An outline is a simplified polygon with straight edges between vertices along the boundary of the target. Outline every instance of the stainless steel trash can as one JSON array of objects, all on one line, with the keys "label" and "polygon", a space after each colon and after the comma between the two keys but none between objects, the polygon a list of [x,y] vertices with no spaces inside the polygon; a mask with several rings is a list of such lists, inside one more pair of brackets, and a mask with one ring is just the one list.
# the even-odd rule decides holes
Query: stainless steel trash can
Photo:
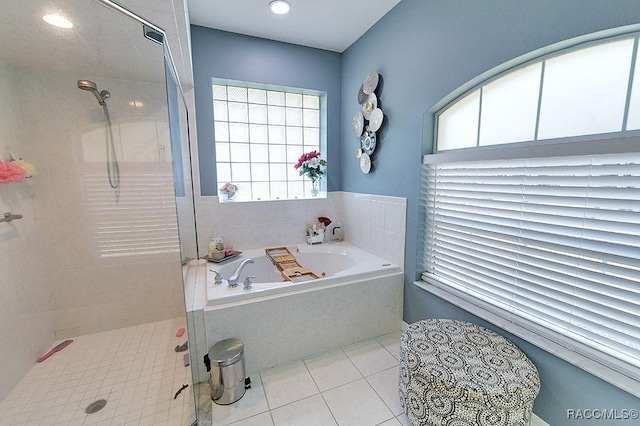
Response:
[{"label": "stainless steel trash can", "polygon": [[234,403],[244,396],[245,392],[244,347],[243,342],[238,339],[232,338],[217,342],[210,350],[208,354],[205,358],[205,363],[210,374],[211,388],[212,389],[211,396],[214,403],[221,405],[226,405]]}]

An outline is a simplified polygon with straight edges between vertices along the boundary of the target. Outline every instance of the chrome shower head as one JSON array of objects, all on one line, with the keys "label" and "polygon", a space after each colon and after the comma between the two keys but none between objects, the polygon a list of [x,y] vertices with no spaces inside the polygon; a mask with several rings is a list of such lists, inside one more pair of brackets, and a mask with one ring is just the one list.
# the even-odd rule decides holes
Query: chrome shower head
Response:
[{"label": "chrome shower head", "polygon": [[105,90],[99,92],[96,83],[92,81],[86,80],[78,80],[77,84],[78,88],[84,90],[92,92],[97,99],[100,105],[105,105],[105,100],[110,97],[110,93]]},{"label": "chrome shower head", "polygon": [[97,86],[95,82],[87,80],[78,80],[77,84],[79,89],[91,91],[96,91],[97,93]]}]

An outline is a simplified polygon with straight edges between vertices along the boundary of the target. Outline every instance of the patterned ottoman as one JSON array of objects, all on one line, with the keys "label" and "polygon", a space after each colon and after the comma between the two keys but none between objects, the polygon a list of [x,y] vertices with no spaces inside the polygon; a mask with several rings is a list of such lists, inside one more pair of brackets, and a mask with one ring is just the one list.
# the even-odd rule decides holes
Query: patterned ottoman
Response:
[{"label": "patterned ottoman", "polygon": [[403,334],[400,343],[400,381],[399,386],[401,403],[408,417],[414,425],[445,426],[529,426],[534,400],[539,392],[540,384],[537,369],[527,357],[513,343],[492,331],[467,322],[442,319],[428,319],[411,324]]}]

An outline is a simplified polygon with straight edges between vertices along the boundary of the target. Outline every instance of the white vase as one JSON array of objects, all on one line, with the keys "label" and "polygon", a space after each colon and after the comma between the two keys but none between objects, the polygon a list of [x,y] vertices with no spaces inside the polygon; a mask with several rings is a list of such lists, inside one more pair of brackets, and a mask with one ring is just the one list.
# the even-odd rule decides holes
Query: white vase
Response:
[{"label": "white vase", "polygon": [[235,191],[232,191],[228,192],[223,192],[221,193],[223,202],[234,202],[235,200],[236,193]]}]

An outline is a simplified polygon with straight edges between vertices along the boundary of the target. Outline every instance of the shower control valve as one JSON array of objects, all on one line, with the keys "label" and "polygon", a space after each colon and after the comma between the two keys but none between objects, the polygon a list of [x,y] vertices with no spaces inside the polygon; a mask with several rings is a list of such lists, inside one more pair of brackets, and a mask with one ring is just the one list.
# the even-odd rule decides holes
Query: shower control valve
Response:
[{"label": "shower control valve", "polygon": [[251,280],[256,278],[254,277],[256,276],[247,276],[244,281],[244,290],[251,290],[252,288],[252,284]]}]

